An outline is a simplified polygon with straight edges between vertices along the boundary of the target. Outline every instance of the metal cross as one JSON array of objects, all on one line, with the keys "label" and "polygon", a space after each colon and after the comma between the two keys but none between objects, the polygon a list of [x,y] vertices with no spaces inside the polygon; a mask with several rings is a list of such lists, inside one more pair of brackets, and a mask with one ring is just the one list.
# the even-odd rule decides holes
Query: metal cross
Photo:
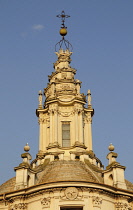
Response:
[{"label": "metal cross", "polygon": [[63,19],[62,20],[62,27],[65,27],[64,21],[65,23],[65,18],[71,17],[69,15],[65,15],[65,12],[63,11],[62,10],[61,14],[57,15],[56,17]]}]

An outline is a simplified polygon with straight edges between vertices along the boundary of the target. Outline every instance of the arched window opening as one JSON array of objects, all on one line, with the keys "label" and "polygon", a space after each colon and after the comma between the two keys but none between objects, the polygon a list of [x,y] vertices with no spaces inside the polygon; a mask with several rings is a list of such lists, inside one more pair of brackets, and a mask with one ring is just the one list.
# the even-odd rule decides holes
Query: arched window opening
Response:
[{"label": "arched window opening", "polygon": [[113,186],[113,176],[112,173],[109,177],[109,184]]}]

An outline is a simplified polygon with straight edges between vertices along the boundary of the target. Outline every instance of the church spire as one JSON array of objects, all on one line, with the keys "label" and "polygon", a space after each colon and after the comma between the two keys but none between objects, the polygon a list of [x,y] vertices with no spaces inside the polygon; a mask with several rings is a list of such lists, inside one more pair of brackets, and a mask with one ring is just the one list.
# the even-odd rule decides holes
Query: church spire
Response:
[{"label": "church spire", "polygon": [[88,94],[88,106],[86,106],[87,101],[85,95],[81,91],[81,81],[75,78],[76,73],[76,69],[71,66],[72,45],[64,38],[67,34],[67,28],[65,24],[65,19],[71,16],[66,15],[64,11],[59,15],[57,17],[61,18],[62,23],[61,25],[60,34],[62,38],[56,45],[56,50],[57,60],[53,63],[54,71],[48,77],[48,83],[44,91],[45,101],[43,105],[42,91],[39,91],[39,103],[38,108],[36,112],[38,119],[40,129],[39,134],[39,150],[38,155],[51,155],[52,161],[56,156],[65,160],[72,159],[78,156],[82,159],[85,154],[89,151],[92,151],[92,133],[91,129],[92,119],[94,112],[91,102],[91,93],[89,89]]}]

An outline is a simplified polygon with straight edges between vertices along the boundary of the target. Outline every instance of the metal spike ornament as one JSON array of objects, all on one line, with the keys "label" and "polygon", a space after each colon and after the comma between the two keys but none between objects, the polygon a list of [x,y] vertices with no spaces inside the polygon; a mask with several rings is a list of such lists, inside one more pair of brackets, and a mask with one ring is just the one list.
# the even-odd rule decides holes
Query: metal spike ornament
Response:
[{"label": "metal spike ornament", "polygon": [[66,15],[64,11],[62,11],[61,14],[60,14],[55,17],[61,18],[62,24],[61,23],[61,28],[59,32],[62,37],[62,38],[55,46],[55,51],[58,51],[57,48],[62,49],[64,47],[66,47],[64,48],[72,51],[72,46],[69,41],[64,38],[67,34],[67,27],[65,25],[65,19],[71,16],[67,15]]}]

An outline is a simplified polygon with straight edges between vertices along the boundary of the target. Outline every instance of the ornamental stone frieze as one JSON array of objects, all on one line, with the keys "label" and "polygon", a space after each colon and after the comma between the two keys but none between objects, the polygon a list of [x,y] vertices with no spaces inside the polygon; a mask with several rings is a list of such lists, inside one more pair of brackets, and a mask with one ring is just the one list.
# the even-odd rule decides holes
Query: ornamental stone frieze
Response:
[{"label": "ornamental stone frieze", "polygon": [[74,84],[63,84],[59,85],[59,90],[62,90],[60,91],[65,90],[66,91],[67,90],[74,91],[75,89],[75,88]]},{"label": "ornamental stone frieze", "polygon": [[68,80],[72,80],[73,82],[74,78],[74,74],[71,72],[63,72],[61,73],[61,77],[63,80],[67,79]]},{"label": "ornamental stone frieze", "polygon": [[68,106],[66,107],[59,107],[59,112],[69,112],[73,111],[73,107],[72,106]]},{"label": "ornamental stone frieze", "polygon": [[12,204],[9,206],[9,210],[26,210],[27,208],[27,203],[19,203],[17,204]]},{"label": "ornamental stone frieze", "polygon": [[65,68],[67,67],[59,68],[55,71],[58,73],[59,71],[60,73],[65,72],[70,73],[70,71],[73,75],[76,74],[76,69],[73,68],[69,66],[70,67]]},{"label": "ornamental stone frieze", "polygon": [[115,205],[115,209],[118,210],[132,210],[132,207],[127,203],[120,202],[116,202]]},{"label": "ornamental stone frieze", "polygon": [[73,116],[74,115],[74,111],[72,107],[60,107],[59,110],[58,114],[59,112],[59,116],[66,117]]},{"label": "ornamental stone frieze", "polygon": [[56,92],[56,96],[59,96],[63,94],[66,95],[70,95],[68,94],[73,95],[77,94],[76,93],[76,90],[68,89],[61,89]]}]

